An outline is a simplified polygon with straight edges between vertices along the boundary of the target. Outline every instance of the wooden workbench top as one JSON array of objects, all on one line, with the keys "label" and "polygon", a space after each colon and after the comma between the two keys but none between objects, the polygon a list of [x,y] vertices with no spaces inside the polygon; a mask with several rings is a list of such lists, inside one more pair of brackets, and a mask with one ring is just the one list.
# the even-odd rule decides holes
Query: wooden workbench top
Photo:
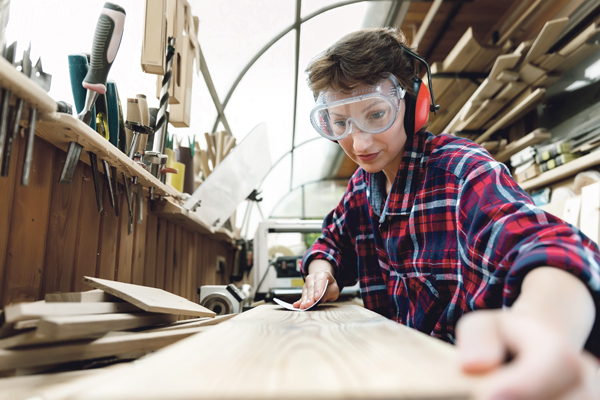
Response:
[{"label": "wooden workbench top", "polygon": [[[134,363],[121,365],[90,377],[72,380],[60,387],[53,387],[51,392],[65,399],[263,399],[333,399],[344,398],[393,399],[459,399],[468,398],[478,379],[465,377],[459,370],[455,350],[452,346],[391,321],[359,306],[323,304],[308,312],[293,312],[274,305],[260,306],[227,321],[206,332],[192,336],[162,350],[147,358]],[[46,399],[42,389],[38,394]]]}]

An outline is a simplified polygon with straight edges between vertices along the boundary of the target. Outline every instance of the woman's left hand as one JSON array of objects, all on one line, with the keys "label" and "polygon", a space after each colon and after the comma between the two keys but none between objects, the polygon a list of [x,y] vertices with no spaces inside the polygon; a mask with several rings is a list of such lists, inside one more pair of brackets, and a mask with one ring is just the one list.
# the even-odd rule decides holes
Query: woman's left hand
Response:
[{"label": "woman's left hand", "polygon": [[473,312],[462,317],[457,326],[457,343],[461,365],[464,371],[471,374],[484,374],[484,381],[477,398],[493,400],[529,400],[538,399],[543,400],[600,399],[600,377],[598,373],[599,364],[592,356],[578,350],[558,333],[536,316],[512,310],[483,310]]}]

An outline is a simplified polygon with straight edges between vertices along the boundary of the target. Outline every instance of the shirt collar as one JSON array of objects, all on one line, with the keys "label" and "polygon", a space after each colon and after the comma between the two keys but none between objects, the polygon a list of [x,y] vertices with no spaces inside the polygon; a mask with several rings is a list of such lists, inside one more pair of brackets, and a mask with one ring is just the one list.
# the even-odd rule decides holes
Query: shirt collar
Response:
[{"label": "shirt collar", "polygon": [[423,163],[426,162],[425,152],[426,144],[435,136],[429,132],[422,132],[409,136],[405,145],[404,153],[392,186],[389,197],[385,194],[385,181],[386,177],[382,171],[374,174],[366,173],[367,187],[367,197],[372,209],[376,215],[380,217],[380,223],[384,220],[387,215],[406,215],[410,213],[413,205],[415,196],[420,180],[420,176]]}]

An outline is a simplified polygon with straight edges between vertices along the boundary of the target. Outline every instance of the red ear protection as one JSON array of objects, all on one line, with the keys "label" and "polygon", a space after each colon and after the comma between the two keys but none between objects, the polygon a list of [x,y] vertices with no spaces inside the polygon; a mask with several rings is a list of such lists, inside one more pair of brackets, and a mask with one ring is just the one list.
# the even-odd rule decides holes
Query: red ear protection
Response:
[{"label": "red ear protection", "polygon": [[430,92],[427,86],[421,81],[417,97],[415,109],[414,126],[414,131],[415,133],[421,129],[427,122],[430,111]]}]

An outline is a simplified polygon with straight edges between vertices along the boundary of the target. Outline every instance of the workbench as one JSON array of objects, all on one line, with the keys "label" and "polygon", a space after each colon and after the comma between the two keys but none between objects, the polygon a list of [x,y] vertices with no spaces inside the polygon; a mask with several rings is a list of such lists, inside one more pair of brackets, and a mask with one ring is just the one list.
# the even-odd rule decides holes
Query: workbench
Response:
[{"label": "workbench", "polygon": [[275,305],[265,305],[257,307],[205,331],[178,342],[138,361],[113,366],[106,369],[0,379],[0,398],[23,399],[27,398],[75,400],[138,399],[352,399],[467,399],[476,388],[480,378],[466,376],[460,370],[455,349],[450,345],[387,319],[358,305],[339,305],[326,303],[306,312],[294,312]]}]

